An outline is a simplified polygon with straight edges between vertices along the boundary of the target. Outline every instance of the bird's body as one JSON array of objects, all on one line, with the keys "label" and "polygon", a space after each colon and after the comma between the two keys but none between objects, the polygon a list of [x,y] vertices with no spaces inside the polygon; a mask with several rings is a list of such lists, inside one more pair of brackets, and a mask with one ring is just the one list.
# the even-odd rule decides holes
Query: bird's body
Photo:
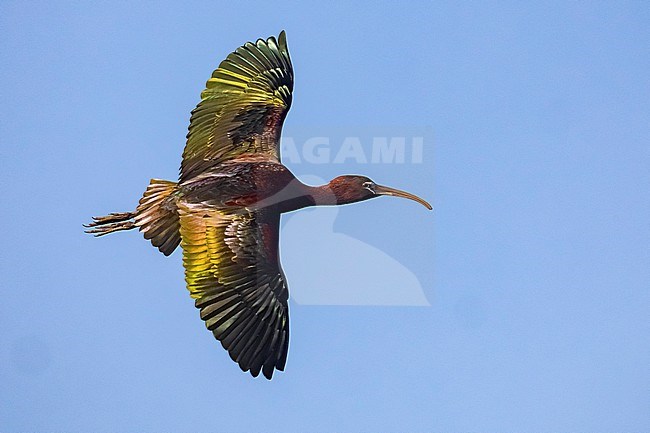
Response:
[{"label": "bird's body", "polygon": [[99,236],[116,231],[138,228],[164,255],[169,255],[180,245],[183,250],[183,261],[187,286],[206,325],[243,370],[256,376],[261,372],[270,379],[275,369],[284,370],[289,340],[288,291],[279,260],[279,226],[281,214],[309,206],[347,204],[383,195],[392,195],[413,199],[430,208],[422,199],[408,193],[379,185],[362,176],[341,176],[320,187],[303,185],[279,160],[279,143],[282,124],[291,104],[293,84],[293,74],[284,32],[277,40],[273,37],[244,45],[226,58],[208,81],[200,102],[192,114],[178,182],[153,179],[134,212],[115,213],[93,219],[89,232]]}]

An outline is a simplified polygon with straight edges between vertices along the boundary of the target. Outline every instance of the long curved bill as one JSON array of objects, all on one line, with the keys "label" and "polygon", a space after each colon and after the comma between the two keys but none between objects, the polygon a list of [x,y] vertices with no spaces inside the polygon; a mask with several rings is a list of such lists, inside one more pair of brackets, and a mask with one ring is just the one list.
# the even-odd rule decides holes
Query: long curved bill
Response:
[{"label": "long curved bill", "polygon": [[432,206],[425,200],[413,194],[404,191],[389,187],[380,185],[376,185],[374,191],[376,195],[384,195],[391,196],[400,197],[412,200],[417,202],[421,204],[427,208],[427,209],[432,210]]}]

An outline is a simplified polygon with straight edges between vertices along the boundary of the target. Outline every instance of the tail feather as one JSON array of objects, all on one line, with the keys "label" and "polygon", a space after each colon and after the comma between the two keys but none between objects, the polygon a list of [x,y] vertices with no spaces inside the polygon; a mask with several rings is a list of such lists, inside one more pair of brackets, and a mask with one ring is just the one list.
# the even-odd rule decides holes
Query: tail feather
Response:
[{"label": "tail feather", "polygon": [[147,239],[165,255],[170,255],[180,243],[181,239],[180,234],[180,222],[174,196],[171,194],[175,191],[177,183],[153,178],[140,201],[135,213],[135,224]]},{"label": "tail feather", "polygon": [[152,179],[143,196],[140,200],[135,212],[112,213],[103,217],[93,217],[93,221],[84,227],[89,229],[85,231],[96,236],[101,236],[118,231],[129,230],[137,227],[147,239],[165,255],[170,255],[180,243],[180,223],[174,196],[171,194],[175,191],[176,183],[164,180]]},{"label": "tail feather", "polygon": [[89,229],[84,232],[91,234],[97,237],[102,236],[117,231],[134,229],[136,227],[133,218],[135,217],[135,213],[131,212],[125,212],[123,213],[112,213],[103,217],[92,217],[93,221],[86,225],[83,226]]}]

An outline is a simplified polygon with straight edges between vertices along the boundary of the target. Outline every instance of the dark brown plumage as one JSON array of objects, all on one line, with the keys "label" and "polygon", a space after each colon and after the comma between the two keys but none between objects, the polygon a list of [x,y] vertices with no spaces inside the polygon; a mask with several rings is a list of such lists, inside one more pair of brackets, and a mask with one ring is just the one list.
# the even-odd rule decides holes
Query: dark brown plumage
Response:
[{"label": "dark brown plumage", "polygon": [[244,45],[228,56],[213,73],[201,95],[201,100],[192,113],[178,183],[153,179],[134,212],[116,213],[92,219],[88,232],[99,236],[136,227],[165,255],[171,254],[179,244],[182,248],[187,287],[206,325],[242,370],[256,376],[261,372],[270,380],[275,369],[284,370],[289,341],[288,289],[279,261],[279,223],[281,214],[310,206],[348,204],[383,195],[399,196],[417,201],[431,210],[430,204],[412,194],[376,184],[364,176],[339,176],[323,186],[315,187],[302,184],[279,160],[279,144],[282,125],[292,101],[293,71],[283,31],[277,40],[273,37]]}]

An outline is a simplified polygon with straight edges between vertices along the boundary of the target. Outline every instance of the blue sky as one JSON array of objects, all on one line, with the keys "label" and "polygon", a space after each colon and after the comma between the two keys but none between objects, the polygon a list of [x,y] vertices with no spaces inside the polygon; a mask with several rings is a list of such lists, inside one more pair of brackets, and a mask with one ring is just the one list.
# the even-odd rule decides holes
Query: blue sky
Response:
[{"label": "blue sky", "polygon": [[[237,2],[2,2],[0,6],[0,164],[3,175],[0,329],[0,430],[88,432],[225,431],[601,432],[650,430],[650,169],[650,9],[646,2],[463,2],[395,4],[384,2],[262,3]],[[289,163],[296,175],[327,179],[343,173],[364,173],[378,182],[420,194],[434,204],[434,213],[406,200],[383,198],[339,209],[332,224],[328,209],[308,211],[326,226],[303,227],[310,244],[336,245],[337,239],[383,252],[414,276],[431,306],[344,306],[291,304],[292,335],[287,370],[270,382],[241,373],[202,324],[184,287],[180,253],[165,258],[134,232],[96,239],[83,235],[80,227],[92,215],[133,209],[150,177],[176,179],[189,115],[211,71],[225,55],[247,40],[286,31],[296,74],[295,100],[284,129],[289,136],[394,135],[425,137],[421,163],[372,164],[349,160],[341,164]],[[312,281],[326,290],[332,265],[344,271],[350,288],[368,290],[377,269],[362,247],[333,255],[321,270],[309,260],[329,258],[301,252],[295,229],[283,257],[291,291]],[[283,222],[289,233],[292,215]]]}]

